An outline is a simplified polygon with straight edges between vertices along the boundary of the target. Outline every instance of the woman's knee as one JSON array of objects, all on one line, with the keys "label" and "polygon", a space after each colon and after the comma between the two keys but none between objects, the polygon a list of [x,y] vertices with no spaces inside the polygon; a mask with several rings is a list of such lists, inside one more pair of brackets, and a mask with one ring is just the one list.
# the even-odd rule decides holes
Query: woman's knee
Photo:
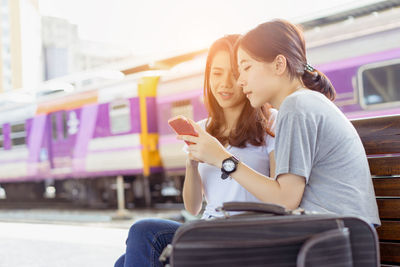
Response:
[{"label": "woman's knee", "polygon": [[162,220],[158,219],[144,219],[139,221],[138,221],[132,225],[129,231],[128,240],[127,242],[130,241],[136,242],[134,241],[142,242],[148,240],[152,240],[154,235],[160,231],[161,230],[165,228],[166,222]]}]

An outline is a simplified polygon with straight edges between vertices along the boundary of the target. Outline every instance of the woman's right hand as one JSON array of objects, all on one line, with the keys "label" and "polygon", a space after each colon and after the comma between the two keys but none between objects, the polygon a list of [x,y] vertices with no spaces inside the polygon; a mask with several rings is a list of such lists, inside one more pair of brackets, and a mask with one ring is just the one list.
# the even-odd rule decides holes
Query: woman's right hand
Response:
[{"label": "woman's right hand", "polygon": [[190,159],[210,164],[220,168],[222,167],[222,161],[228,157],[232,156],[216,138],[212,136],[204,129],[192,120],[188,119],[190,123],[195,129],[199,136],[185,135],[178,135],[177,139],[193,143],[188,146],[188,150]]}]

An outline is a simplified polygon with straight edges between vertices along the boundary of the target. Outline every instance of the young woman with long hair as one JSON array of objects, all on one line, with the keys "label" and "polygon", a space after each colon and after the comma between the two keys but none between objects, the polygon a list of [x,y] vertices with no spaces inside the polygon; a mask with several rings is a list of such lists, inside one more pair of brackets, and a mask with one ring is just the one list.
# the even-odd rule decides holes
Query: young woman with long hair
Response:
[{"label": "young woman with long hair", "polygon": [[[278,111],[264,107],[253,108],[237,83],[237,68],[234,56],[234,45],[240,35],[230,35],[217,40],[211,47],[208,54],[205,72],[204,99],[210,117],[195,124],[201,131],[210,135],[219,145],[262,174],[268,176],[274,176],[274,149],[273,118]],[[186,164],[186,171],[183,192],[184,208],[194,215],[198,214],[202,207],[203,195],[207,203],[202,219],[208,219],[223,215],[214,209],[228,201],[261,201],[251,194],[235,180],[221,175],[220,169],[206,163],[199,163],[199,159],[189,152]],[[174,233],[181,224],[174,221],[159,219],[147,219],[136,222],[130,229],[127,241],[126,253],[118,259],[115,266],[162,266],[158,259],[162,251],[172,240]],[[191,144],[185,148],[190,151]]]}]

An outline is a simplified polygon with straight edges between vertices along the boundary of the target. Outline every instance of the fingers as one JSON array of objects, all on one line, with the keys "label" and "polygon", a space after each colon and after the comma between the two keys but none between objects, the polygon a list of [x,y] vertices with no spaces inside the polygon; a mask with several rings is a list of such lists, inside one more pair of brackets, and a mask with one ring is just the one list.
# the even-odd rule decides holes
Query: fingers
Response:
[{"label": "fingers", "polygon": [[197,152],[197,149],[196,144],[191,144],[193,145],[189,145],[187,150],[189,151],[187,152],[193,156],[193,154]]},{"label": "fingers", "polygon": [[188,120],[190,123],[198,133],[200,133],[204,131],[197,123],[192,120],[193,119],[188,118]]},{"label": "fingers", "polygon": [[189,135],[178,135],[177,138],[179,140],[181,140],[196,144],[198,141],[198,137],[193,136]]}]

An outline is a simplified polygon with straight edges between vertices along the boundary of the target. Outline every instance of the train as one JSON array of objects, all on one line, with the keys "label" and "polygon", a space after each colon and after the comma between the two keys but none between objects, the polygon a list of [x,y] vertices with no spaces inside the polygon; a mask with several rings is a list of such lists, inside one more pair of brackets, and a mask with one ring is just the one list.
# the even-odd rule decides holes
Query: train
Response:
[{"label": "train", "polygon": [[[123,177],[125,200],[128,207],[163,202],[182,202],[180,192],[182,188],[186,156],[182,149],[184,143],[177,140],[174,133],[167,123],[167,119],[180,114],[197,121],[207,117],[203,96],[204,71],[207,53],[205,49],[197,52],[174,58],[168,69],[135,66],[121,69],[122,75],[117,79],[104,79],[104,73],[99,75],[70,76],[43,83],[46,90],[38,91],[32,101],[0,105],[0,199],[0,204],[15,201],[32,201],[44,199],[61,200],[81,206],[110,208],[117,206],[116,177]],[[335,104],[351,119],[400,113],[400,8],[396,6],[382,10],[368,9],[351,17],[349,12],[321,19],[303,22],[309,63],[326,74],[336,88],[337,94]]]},{"label": "train", "polygon": [[17,111],[12,109],[2,113],[0,164],[0,180],[7,199],[37,199],[47,195],[43,183],[48,185],[62,197],[79,202],[87,199],[100,203],[105,202],[112,194],[112,183],[108,177],[122,175],[128,177],[138,175],[145,177],[161,172],[162,167],[157,147],[158,138],[156,113],[149,111],[156,110],[155,94],[159,77],[135,76],[118,81],[86,86],[79,91],[54,90],[39,96],[33,105],[18,105]]},{"label": "train", "polygon": [[323,26],[317,26],[318,21],[306,23],[305,37],[307,44],[307,52],[309,61],[328,76],[337,91],[336,104],[350,119],[383,115],[398,114],[400,110],[400,44],[400,10],[398,6],[379,12],[367,8],[360,11],[362,16],[356,18],[345,12],[341,21],[339,15],[331,18],[340,21]]}]

